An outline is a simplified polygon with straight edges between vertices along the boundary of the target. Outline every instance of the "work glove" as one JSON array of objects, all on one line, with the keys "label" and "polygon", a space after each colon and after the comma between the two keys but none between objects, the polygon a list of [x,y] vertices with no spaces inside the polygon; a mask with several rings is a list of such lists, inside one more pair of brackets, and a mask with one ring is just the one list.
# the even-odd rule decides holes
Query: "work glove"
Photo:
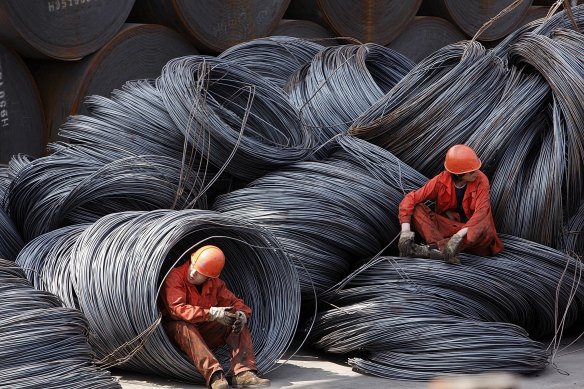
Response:
[{"label": "work glove", "polygon": [[454,234],[447,243],[444,249],[444,258],[448,263],[455,264],[460,264],[460,259],[457,257],[462,248],[462,242],[464,238],[457,234]]},{"label": "work glove", "polygon": [[412,253],[412,244],[414,241],[414,237],[415,235],[413,231],[402,231],[399,238],[398,245],[399,253],[400,257],[409,257]]},{"label": "work glove", "polygon": [[240,311],[236,311],[235,316],[235,321],[232,327],[234,333],[239,334],[243,329],[247,322],[247,318],[244,312]]},{"label": "work glove", "polygon": [[209,307],[209,321],[216,321],[221,324],[227,326],[232,326],[235,322],[236,318],[235,314],[228,312],[234,307]]}]

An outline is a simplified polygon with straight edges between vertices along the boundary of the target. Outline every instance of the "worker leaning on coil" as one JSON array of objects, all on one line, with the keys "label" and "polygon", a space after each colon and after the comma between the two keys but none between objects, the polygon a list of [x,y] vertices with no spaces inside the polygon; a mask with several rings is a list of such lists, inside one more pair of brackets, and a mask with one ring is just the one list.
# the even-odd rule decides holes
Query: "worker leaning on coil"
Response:
[{"label": "worker leaning on coil", "polygon": [[227,389],[229,386],[220,363],[212,353],[211,349],[220,347],[226,344],[230,347],[232,380],[233,385],[249,387],[270,385],[270,381],[257,376],[257,371],[250,333],[246,325],[252,310],[231,292],[219,277],[225,263],[225,255],[218,246],[206,245],[192,253],[189,261],[171,270],[164,282],[161,295],[164,330],[186,354],[205,379],[208,386],[213,389]]},{"label": "worker leaning on coil", "polygon": [[[480,170],[481,162],[474,150],[465,145],[455,145],[448,150],[444,163],[445,171],[431,179],[421,188],[406,195],[399,206],[399,221],[401,225],[401,232],[398,247],[402,257],[412,256],[424,258],[444,259],[450,263],[461,263],[457,255],[462,251],[482,256],[498,254],[503,248],[503,244],[496,232],[490,205],[490,187],[488,179]],[[417,232],[427,245],[414,244],[414,233],[411,228]],[[434,211],[423,203],[428,200],[436,202]]]}]

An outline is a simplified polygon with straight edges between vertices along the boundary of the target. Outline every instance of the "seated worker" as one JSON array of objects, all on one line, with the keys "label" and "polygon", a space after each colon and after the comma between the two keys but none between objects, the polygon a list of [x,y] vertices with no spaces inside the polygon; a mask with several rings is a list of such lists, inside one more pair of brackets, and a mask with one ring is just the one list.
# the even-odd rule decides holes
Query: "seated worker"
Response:
[{"label": "seated worker", "polygon": [[195,251],[187,262],[171,270],[163,284],[161,296],[163,320],[165,331],[187,355],[204,378],[209,387],[215,389],[227,389],[229,385],[222,367],[210,350],[227,344],[231,350],[232,385],[250,387],[270,385],[270,380],[257,377],[257,371],[250,333],[246,325],[252,310],[240,299],[227,289],[225,282],[218,278],[225,264],[225,255],[217,246],[207,245]]},{"label": "seated worker", "polygon": [[[474,150],[465,145],[456,145],[448,149],[444,163],[445,171],[431,179],[421,188],[406,195],[399,206],[399,219],[401,230],[398,246],[401,257],[413,256],[438,259],[443,257],[447,262],[458,264],[461,260],[456,256],[462,251],[482,256],[498,254],[504,247],[496,231],[490,205],[490,187],[488,179],[480,170],[481,162]],[[411,226],[421,237],[427,245],[414,244],[414,233]],[[423,203],[428,200],[432,200],[436,203],[434,211]]]}]

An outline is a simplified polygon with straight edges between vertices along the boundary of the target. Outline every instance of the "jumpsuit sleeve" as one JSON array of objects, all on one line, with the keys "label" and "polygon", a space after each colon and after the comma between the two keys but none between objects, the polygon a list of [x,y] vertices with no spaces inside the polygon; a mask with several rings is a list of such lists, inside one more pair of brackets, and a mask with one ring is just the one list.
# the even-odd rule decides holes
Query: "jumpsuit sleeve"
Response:
[{"label": "jumpsuit sleeve", "polygon": [[408,193],[404,198],[399,205],[399,224],[410,223],[414,208],[418,204],[428,200],[436,200],[437,196],[437,183],[439,176],[436,176],[430,180],[423,186],[417,190]]},{"label": "jumpsuit sleeve", "polygon": [[163,286],[164,294],[163,302],[172,319],[185,321],[191,323],[195,323],[208,321],[208,316],[209,310],[199,306],[194,306],[187,303],[186,290],[179,276],[171,273],[165,281]]},{"label": "jumpsuit sleeve", "polygon": [[488,229],[490,225],[491,215],[490,192],[490,187],[487,178],[477,187],[475,209],[472,215],[463,227],[468,227],[467,238],[468,241],[475,241],[484,231]]},{"label": "jumpsuit sleeve", "polygon": [[234,307],[234,311],[241,311],[245,313],[248,319],[249,319],[252,311],[251,308],[246,305],[243,300],[237,297],[229,290],[224,282],[220,280],[221,281],[218,286],[217,298],[220,306],[230,306]]}]

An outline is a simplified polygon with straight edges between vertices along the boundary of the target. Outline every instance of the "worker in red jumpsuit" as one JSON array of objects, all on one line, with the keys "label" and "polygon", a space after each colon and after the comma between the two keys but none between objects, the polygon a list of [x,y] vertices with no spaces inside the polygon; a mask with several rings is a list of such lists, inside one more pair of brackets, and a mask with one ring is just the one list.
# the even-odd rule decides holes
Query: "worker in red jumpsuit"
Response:
[{"label": "worker in red jumpsuit", "polygon": [[[480,170],[481,162],[474,150],[465,145],[455,145],[448,150],[444,165],[446,170],[431,179],[421,188],[406,195],[399,206],[399,221],[401,225],[401,232],[398,247],[402,257],[413,256],[427,258],[443,258],[450,263],[460,264],[458,254],[462,251],[482,256],[498,254],[504,247],[496,231],[490,205],[490,187],[488,179]],[[411,228],[417,232],[427,245],[414,244],[414,233]],[[423,203],[430,199],[436,203],[434,211]]]},{"label": "worker in red jumpsuit", "polygon": [[225,264],[225,255],[217,246],[207,245],[195,251],[187,262],[171,270],[164,282],[161,295],[163,323],[166,332],[187,355],[205,379],[208,386],[213,389],[227,389],[229,385],[219,362],[210,350],[227,344],[231,350],[232,385],[245,387],[270,386],[270,381],[257,376],[257,371],[250,333],[246,325],[252,310],[228,289],[224,281],[218,278]]}]

